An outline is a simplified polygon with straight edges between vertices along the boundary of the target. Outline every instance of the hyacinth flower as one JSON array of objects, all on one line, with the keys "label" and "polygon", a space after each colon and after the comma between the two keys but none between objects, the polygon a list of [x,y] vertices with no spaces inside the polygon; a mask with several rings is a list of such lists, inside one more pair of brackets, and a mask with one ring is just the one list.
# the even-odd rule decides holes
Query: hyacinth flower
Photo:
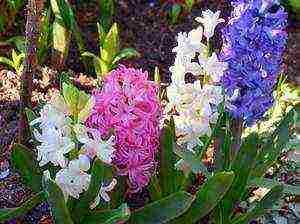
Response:
[{"label": "hyacinth flower", "polygon": [[[227,64],[219,60],[218,55],[214,52],[211,54],[208,47],[209,39],[213,36],[215,27],[224,20],[219,18],[220,12],[214,12],[207,10],[202,13],[203,17],[197,17],[196,21],[201,22],[202,26],[192,30],[188,33],[179,33],[177,37],[177,45],[173,50],[176,54],[174,65],[169,68],[172,74],[172,82],[167,88],[168,104],[164,111],[173,115],[175,126],[175,130],[178,144],[192,152],[195,153],[195,148],[204,144],[199,137],[206,135],[211,136],[211,125],[217,121],[218,115],[218,107],[223,100],[222,88],[219,83],[224,71],[227,69]],[[195,80],[193,83],[187,83],[185,78],[187,73],[192,74]],[[205,36],[207,44],[202,43],[203,36]]]},{"label": "hyacinth flower", "polygon": [[[56,91],[53,95],[50,102],[46,103],[40,112],[40,116],[35,119],[30,123],[33,129],[35,139],[40,143],[37,147],[37,159],[39,162],[39,166],[44,167],[49,164],[58,168],[58,172],[55,175],[55,182],[61,189],[64,195],[66,202],[69,196],[78,199],[80,194],[88,189],[91,180],[90,167],[90,162],[96,157],[104,163],[108,164],[112,163],[114,148],[114,137],[112,134],[107,140],[101,138],[97,130],[89,129],[83,125],[89,115],[94,101],[88,95],[69,84],[63,83],[63,95]],[[48,176],[48,172],[44,173]]]},{"label": "hyacinth flower", "polygon": [[160,130],[159,126],[162,112],[159,100],[157,96],[158,90],[158,85],[151,81],[148,81],[148,73],[131,68],[127,68],[124,66],[120,66],[104,78],[104,84],[101,90],[94,91],[93,96],[95,103],[90,115],[85,123],[88,128],[97,129],[101,137],[105,138],[109,137],[110,133],[114,133],[115,139],[113,158],[112,162],[118,169],[120,175],[127,175],[129,180],[130,191],[135,192],[140,190],[148,184],[156,166],[155,156],[159,145],[159,134]]},{"label": "hyacinth flower", "polygon": [[232,2],[234,9],[228,24],[223,31],[223,41],[224,43],[222,51],[221,58],[228,63],[228,69],[222,78],[222,84],[228,96],[232,96],[234,92],[238,93],[234,100],[232,100],[228,109],[235,118],[242,118],[247,126],[251,126],[256,121],[260,120],[268,109],[272,106],[274,100],[272,94],[279,74],[281,70],[282,58],[287,39],[287,34],[285,31],[287,20],[287,15],[281,6],[276,5],[277,1],[265,0],[237,0]]}]

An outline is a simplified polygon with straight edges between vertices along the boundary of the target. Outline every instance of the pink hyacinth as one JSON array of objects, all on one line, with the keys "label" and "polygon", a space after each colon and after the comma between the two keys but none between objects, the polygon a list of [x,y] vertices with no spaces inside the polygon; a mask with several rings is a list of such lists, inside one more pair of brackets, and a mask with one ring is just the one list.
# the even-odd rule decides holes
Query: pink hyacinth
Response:
[{"label": "pink hyacinth", "polygon": [[93,96],[95,100],[95,105],[90,116],[86,121],[86,125],[91,128],[95,128],[99,130],[103,138],[108,137],[112,130],[116,137],[116,150],[114,154],[114,158],[113,163],[118,167],[120,175],[127,175],[132,192],[138,191],[149,183],[150,178],[154,171],[156,166],[155,157],[159,144],[159,125],[162,115],[162,111],[160,103],[157,97],[158,87],[154,82],[148,80],[148,73],[131,68],[127,68],[121,65],[119,68],[111,72],[104,80],[104,85],[102,90],[94,91]]}]

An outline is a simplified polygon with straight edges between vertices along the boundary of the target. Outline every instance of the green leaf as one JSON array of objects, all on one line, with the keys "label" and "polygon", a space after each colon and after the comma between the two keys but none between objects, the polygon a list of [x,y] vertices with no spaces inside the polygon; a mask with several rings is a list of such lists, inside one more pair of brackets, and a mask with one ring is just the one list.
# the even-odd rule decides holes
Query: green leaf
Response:
[{"label": "green leaf", "polygon": [[51,46],[51,38],[53,27],[50,21],[51,17],[51,7],[49,7],[45,12],[42,18],[41,25],[41,30],[38,42],[38,47],[37,52],[38,50],[37,56],[38,54],[38,60],[39,64],[43,64],[44,61],[49,49]]},{"label": "green leaf", "polygon": [[101,45],[102,47],[105,40],[106,35],[108,31],[109,30],[105,31],[103,27],[100,23],[97,22],[98,37],[98,41],[100,49],[99,55],[100,53],[101,55]]},{"label": "green leaf", "polygon": [[84,223],[89,224],[107,224],[124,223],[129,220],[130,215],[130,211],[127,205],[128,204],[122,204],[119,208],[111,210],[103,211],[93,211],[89,216],[88,215],[84,221]]},{"label": "green leaf", "polygon": [[16,63],[15,62],[17,61],[17,54],[13,48],[12,50],[12,54],[11,52],[12,56],[12,60],[14,63],[15,65]]},{"label": "green leaf", "polygon": [[180,147],[181,146],[176,146],[176,149],[173,151],[181,158],[191,167],[191,171],[195,174],[203,173],[204,174],[207,176],[209,176],[211,175],[208,171],[206,167],[202,162],[195,154],[190,151],[185,150]]},{"label": "green leaf", "polygon": [[112,17],[115,11],[115,7],[114,0],[99,0],[100,15],[100,20],[105,32],[108,32],[109,28],[111,25]]},{"label": "green leaf", "polygon": [[251,172],[251,175],[255,177],[259,177],[263,176],[266,172],[276,161],[283,149],[286,144],[288,143],[291,131],[290,126],[294,124],[295,120],[295,116],[299,116],[300,112],[300,106],[290,110],[283,119],[282,119],[277,127],[272,134],[268,137],[266,142],[262,144],[261,149],[257,157],[256,162],[254,168]]},{"label": "green leaf", "polygon": [[229,170],[230,162],[230,155],[232,140],[232,134],[230,130],[230,116],[227,112],[223,112],[220,118],[220,125],[219,127],[216,131],[216,135],[214,141],[214,147],[216,148],[215,153],[215,163],[216,171]]},{"label": "green leaf", "polygon": [[27,200],[20,206],[15,208],[8,208],[0,209],[0,222],[8,221],[10,220],[18,217],[25,214],[32,209],[45,200],[45,194],[44,192],[40,192]]},{"label": "green leaf", "polygon": [[26,46],[25,37],[21,36],[15,36],[13,37],[12,37],[5,41],[8,43],[13,44],[14,44],[19,52],[21,52],[25,54],[26,50]]},{"label": "green leaf", "polygon": [[13,48],[12,53],[12,59],[13,59],[12,61],[14,65],[14,69],[16,70],[17,74],[21,75],[20,74],[22,69],[22,64],[21,66],[22,61],[25,57],[25,54],[23,53],[17,54]]},{"label": "green leaf", "polygon": [[97,77],[101,77],[103,75],[107,72],[109,71],[109,70],[106,63],[100,58],[94,54],[90,52],[85,52],[81,55],[84,57],[91,57],[93,59],[93,63]]},{"label": "green leaf", "polygon": [[82,56],[87,57],[98,58],[98,56],[90,52],[86,52],[88,51],[84,52],[83,51]]},{"label": "green leaf", "polygon": [[122,49],[115,57],[112,62],[112,64],[114,64],[121,60],[122,59],[127,59],[133,57],[140,57],[140,55],[138,51],[132,48],[124,48],[126,49]]},{"label": "green leaf", "polygon": [[38,119],[38,116],[34,111],[29,108],[25,108],[25,112],[27,117],[27,119],[29,123],[36,119],[37,117]]},{"label": "green leaf", "polygon": [[80,111],[84,109],[84,108],[87,104],[90,98],[88,94],[83,91],[79,91],[78,102],[77,106],[77,110]]},{"label": "green leaf", "polygon": [[182,7],[178,4],[173,4],[171,12],[171,21],[174,25],[176,23],[181,12],[182,11]]},{"label": "green leaf", "polygon": [[224,210],[225,217],[223,218],[228,219],[232,211],[236,202],[241,199],[242,196],[247,188],[247,183],[249,179],[250,173],[254,166],[258,149],[259,139],[256,133],[252,133],[244,139],[240,149],[232,165],[232,170],[236,175],[232,184],[229,190],[222,201],[222,206]]},{"label": "green leaf", "polygon": [[85,45],[75,17],[72,7],[67,0],[50,0],[55,4],[51,4],[56,18],[57,18],[61,21],[63,21],[64,27],[69,30],[68,31],[72,32],[76,40],[77,46],[78,44],[79,52],[81,53],[85,51]]},{"label": "green leaf", "polygon": [[0,15],[0,32],[4,32],[5,30],[5,17],[2,15]]},{"label": "green leaf", "polygon": [[110,29],[104,40],[103,44],[100,49],[101,57],[101,59],[105,62],[109,64],[111,64],[113,60],[116,56],[119,51],[119,45],[120,43],[118,30],[117,25],[115,22]]},{"label": "green leaf", "polygon": [[191,11],[195,2],[195,0],[185,0],[185,3],[188,9],[188,11]]},{"label": "green leaf", "polygon": [[42,189],[42,173],[35,157],[30,151],[29,149],[24,146],[20,144],[14,144],[12,148],[12,152],[11,157],[12,164],[15,170],[19,172],[25,184],[31,188],[34,192],[40,192]]},{"label": "green leaf", "polygon": [[196,198],[189,210],[181,216],[175,220],[169,223],[176,224],[188,223],[190,224],[194,223],[209,213],[222,199],[232,184],[234,179],[234,172],[220,172],[208,179],[208,181],[197,191]]},{"label": "green leaf", "polygon": [[[88,190],[84,193],[80,199],[80,200],[76,205],[72,213],[72,216],[74,220],[81,220],[88,214],[92,211],[90,208],[90,204],[93,202],[97,195],[100,189],[101,183],[103,182],[110,183],[113,177],[113,171],[111,166],[104,163],[100,160],[96,159],[93,164],[91,172],[91,181]],[[103,203],[99,206],[106,207],[107,207],[107,203]]]},{"label": "green leaf", "polygon": [[56,224],[73,224],[73,222],[70,215],[67,207],[66,204],[63,193],[59,187],[52,179],[45,177],[43,179],[43,185],[46,192],[47,201],[50,205],[52,214]]},{"label": "green leaf", "polygon": [[0,64],[4,64],[8,66],[10,67],[8,68],[13,68],[14,70],[14,65],[13,61],[12,61],[9,59],[4,57],[0,57]]},{"label": "green leaf", "polygon": [[158,201],[148,204],[142,208],[135,211],[131,213],[131,216],[128,222],[130,224],[136,224],[140,223],[147,224],[151,224],[166,223],[174,219],[182,214],[187,211],[191,205],[194,199],[194,197],[188,193],[181,191],[170,195]]},{"label": "green leaf", "polygon": [[201,150],[201,152],[199,156],[200,159],[203,159],[206,154],[207,151],[212,142],[213,139],[216,138],[217,135],[221,128],[222,123],[225,117],[224,108],[224,102],[222,102],[218,107],[218,113],[219,115],[216,123],[213,128],[211,135],[204,141],[204,145]]},{"label": "green leaf", "polygon": [[159,184],[159,180],[156,174],[154,174],[151,179],[148,189],[150,193],[151,197],[151,200],[154,201],[158,200],[162,198],[162,194],[161,189]]},{"label": "green leaf", "polygon": [[248,182],[248,186],[251,187],[257,186],[259,187],[268,188],[270,189],[278,185],[281,185],[283,188],[283,193],[292,195],[296,195],[296,196],[300,195],[300,188],[296,186],[291,185],[282,183],[278,181],[272,179],[262,178],[264,177],[259,178],[255,177],[257,178],[251,178]]},{"label": "green leaf", "polygon": [[[78,115],[78,117],[79,121],[84,122],[85,122],[88,117],[89,117],[91,110],[93,107],[94,103],[92,98],[88,95],[88,99],[84,106],[80,111]],[[82,100],[84,100],[80,98],[82,97],[79,97],[79,105],[80,105]]]},{"label": "green leaf", "polygon": [[161,77],[160,72],[158,67],[156,65],[154,73],[154,78],[155,84],[156,82],[159,86],[161,83]]},{"label": "green leaf", "polygon": [[117,181],[117,185],[110,196],[111,198],[110,204],[110,208],[115,208],[120,206],[125,200],[124,196],[126,192],[126,179],[128,179],[124,176],[118,176]]},{"label": "green leaf", "polygon": [[11,10],[15,10],[16,12],[21,8],[24,3],[24,1],[20,0],[7,0],[7,2]]},{"label": "green leaf", "polygon": [[300,10],[300,2],[297,0],[288,0],[289,4],[291,7],[291,8],[294,12],[298,12],[299,14]]},{"label": "green leaf", "polygon": [[78,100],[80,92],[75,86],[69,83],[64,82],[63,84],[63,88],[62,90],[64,99],[68,106],[72,111],[72,115],[73,114],[78,112]]},{"label": "green leaf", "polygon": [[175,154],[173,150],[175,146],[175,128],[173,119],[163,128],[162,133],[160,139],[160,144],[161,148],[160,153],[160,160],[159,181],[161,188],[163,198],[164,197],[173,193],[177,191],[178,185],[176,178],[177,174],[177,171],[174,166],[176,159]]},{"label": "green leaf", "polygon": [[246,224],[250,222],[251,220],[255,219],[264,214],[267,212],[267,209],[271,209],[274,204],[275,201],[279,199],[282,196],[283,188],[281,185],[276,185],[278,186],[273,187],[270,192],[267,193],[257,204],[254,208],[247,213],[239,217],[237,217],[230,223],[235,224]]},{"label": "green leaf", "polygon": [[68,54],[69,49],[69,45],[71,38],[71,34],[69,30],[67,29],[59,18],[55,18],[55,19],[52,26],[52,37],[53,41],[54,57],[59,57],[59,60],[63,62],[66,58]]}]

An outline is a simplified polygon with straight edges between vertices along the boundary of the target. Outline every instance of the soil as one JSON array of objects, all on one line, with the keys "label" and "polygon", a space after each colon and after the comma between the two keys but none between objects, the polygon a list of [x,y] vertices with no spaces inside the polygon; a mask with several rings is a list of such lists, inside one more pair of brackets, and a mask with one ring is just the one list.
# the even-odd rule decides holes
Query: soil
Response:
[{"label": "soil", "polygon": [[[175,59],[171,49],[176,45],[176,33],[183,31],[188,31],[197,26],[194,18],[200,15],[202,10],[209,8],[213,10],[221,10],[222,18],[228,19],[231,9],[228,3],[222,0],[217,1],[211,0],[196,1],[196,4],[190,13],[184,13],[180,18],[177,24],[174,25],[169,22],[167,15],[171,7],[171,1],[166,1],[162,4],[154,0],[143,1],[139,0],[119,0],[117,3],[117,10],[114,20],[119,23],[122,47],[132,47],[139,51],[141,57],[134,59],[121,61],[121,63],[148,71],[151,77],[156,66],[159,68],[162,81],[167,83],[170,82],[170,75],[169,68]],[[10,149],[17,132],[17,127],[19,102],[18,92],[19,84],[18,79],[8,72],[0,68],[0,164],[7,164],[9,160]],[[82,1],[71,0],[70,2],[76,11],[76,18],[85,40],[88,50],[96,54],[99,51],[97,41],[98,37],[96,23],[99,17],[98,0]],[[288,29],[289,33],[289,37],[284,67],[290,81],[298,85],[300,81],[300,22],[295,20],[293,16],[290,20]],[[26,200],[32,193],[20,182],[20,178],[17,173],[12,172],[5,178],[0,180],[0,208],[9,207],[16,207]],[[69,55],[66,61],[66,68],[70,69],[78,86],[89,91],[94,84],[95,75],[91,71],[86,71],[84,66],[80,59],[76,43],[72,41],[70,47]],[[46,99],[53,88],[57,88],[57,80],[51,78],[54,71],[50,68],[43,72],[41,76],[36,77],[34,98],[35,102]],[[16,223],[53,223],[50,213],[49,208],[47,204],[41,204],[30,212],[25,216],[18,219],[7,222],[11,224]],[[24,10],[21,10],[18,15],[16,25],[11,27],[7,32],[0,35],[5,36],[12,36],[18,34],[23,34],[24,30],[20,24],[24,24]],[[135,195],[129,204],[134,208],[142,206],[143,202],[149,197],[146,191]],[[221,43],[220,36],[215,36],[215,47],[220,49]],[[1,49],[0,53],[8,52],[11,46],[5,46],[5,50]],[[218,26],[217,30],[222,28],[222,26]],[[50,61],[45,63],[50,66]],[[2,82],[6,79],[6,83]]]}]

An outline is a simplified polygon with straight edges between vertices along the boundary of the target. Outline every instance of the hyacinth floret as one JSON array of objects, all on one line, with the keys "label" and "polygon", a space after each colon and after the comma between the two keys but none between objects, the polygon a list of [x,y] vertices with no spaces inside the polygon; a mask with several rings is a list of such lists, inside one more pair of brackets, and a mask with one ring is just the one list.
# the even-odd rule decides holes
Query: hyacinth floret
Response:
[{"label": "hyacinth floret", "polygon": [[156,166],[155,157],[159,143],[159,127],[162,110],[157,95],[159,89],[157,84],[148,80],[148,73],[132,68],[127,68],[121,65],[120,67],[114,70],[105,77],[102,89],[94,91],[93,96],[95,100],[95,104],[89,117],[85,123],[88,127],[97,129],[103,138],[113,132],[115,136],[115,147],[113,163],[119,170],[119,175],[128,175],[129,183],[131,192],[135,192],[140,190],[149,183],[150,178],[154,171]]},{"label": "hyacinth floret", "polygon": [[256,121],[260,120],[273,103],[273,91],[278,75],[281,71],[282,55],[285,49],[287,38],[287,34],[285,31],[287,20],[287,15],[282,7],[277,5],[277,1],[267,0],[236,0],[232,2],[234,10],[228,24],[223,31],[223,40],[224,44],[220,58],[228,63],[228,69],[222,78],[222,82],[225,92],[228,96],[232,96],[234,92],[238,92],[238,94],[231,103],[228,109],[235,117],[239,117],[244,119],[246,125],[250,126]]}]

